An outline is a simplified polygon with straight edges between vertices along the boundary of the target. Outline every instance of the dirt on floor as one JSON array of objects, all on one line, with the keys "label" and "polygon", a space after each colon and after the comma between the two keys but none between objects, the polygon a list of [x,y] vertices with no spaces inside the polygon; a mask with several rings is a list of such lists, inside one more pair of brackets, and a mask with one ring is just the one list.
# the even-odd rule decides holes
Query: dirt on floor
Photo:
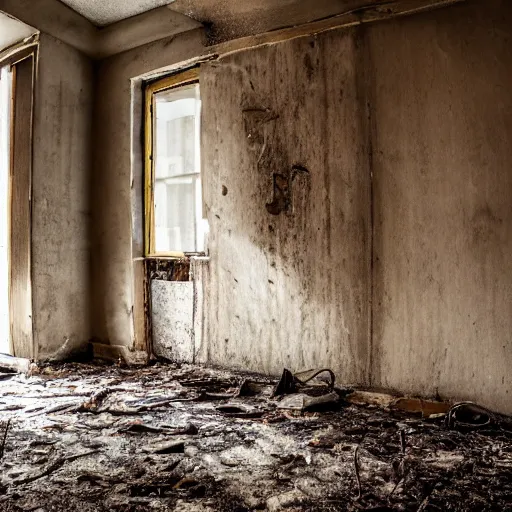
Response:
[{"label": "dirt on floor", "polygon": [[[264,377],[189,366],[158,363],[144,368],[124,368],[119,366],[68,364],[38,368],[31,376],[0,373],[0,511],[61,511],[215,511],[238,512],[254,510],[321,511],[391,510],[416,511],[512,511],[512,434],[498,422],[483,423],[479,428],[460,428],[448,423],[441,413],[428,419],[388,407],[351,403],[351,390],[336,388],[337,399],[318,406],[319,410],[300,411],[284,402],[292,395],[271,398],[276,381]],[[315,395],[332,392],[319,386]]]}]

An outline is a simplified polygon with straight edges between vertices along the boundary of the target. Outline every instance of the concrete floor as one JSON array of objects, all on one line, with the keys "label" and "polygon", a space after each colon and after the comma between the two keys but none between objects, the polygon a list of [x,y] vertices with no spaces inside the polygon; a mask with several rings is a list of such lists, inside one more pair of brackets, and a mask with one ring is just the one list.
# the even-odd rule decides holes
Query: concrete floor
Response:
[{"label": "concrete floor", "polygon": [[339,400],[322,411],[297,413],[282,408],[285,399],[271,399],[275,382],[261,376],[236,374],[193,366],[157,365],[141,368],[72,364],[37,368],[32,376],[0,374],[0,448],[6,431],[4,454],[0,453],[0,511],[145,511],[149,510],[210,511],[288,510],[293,511],[397,510],[512,510],[512,446],[510,434],[498,426],[472,432],[446,428],[443,418],[429,419],[375,405],[356,405],[353,393],[338,388]]}]

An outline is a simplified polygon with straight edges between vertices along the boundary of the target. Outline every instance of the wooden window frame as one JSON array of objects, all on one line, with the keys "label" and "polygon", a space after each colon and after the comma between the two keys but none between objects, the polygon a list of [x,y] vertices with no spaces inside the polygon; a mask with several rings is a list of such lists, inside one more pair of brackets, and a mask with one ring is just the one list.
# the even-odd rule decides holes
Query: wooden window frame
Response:
[{"label": "wooden window frame", "polygon": [[157,80],[146,85],[144,93],[145,99],[145,120],[144,124],[145,142],[144,187],[144,252],[146,258],[183,258],[186,253],[173,251],[165,252],[155,252],[154,216],[154,204],[155,160],[153,157],[155,120],[153,114],[155,111],[155,95],[161,92],[179,88],[188,85],[199,83],[199,68],[195,67]]}]

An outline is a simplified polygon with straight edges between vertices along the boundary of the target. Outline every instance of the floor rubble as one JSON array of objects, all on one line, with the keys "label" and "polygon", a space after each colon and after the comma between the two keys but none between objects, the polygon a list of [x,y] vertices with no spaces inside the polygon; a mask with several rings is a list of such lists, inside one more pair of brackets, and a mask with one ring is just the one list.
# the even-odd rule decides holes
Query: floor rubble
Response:
[{"label": "floor rubble", "polygon": [[[192,366],[158,363],[142,368],[80,364],[65,364],[42,367],[31,376],[0,373],[0,510],[32,512],[69,511],[116,511],[239,512],[256,510],[281,511],[484,511],[489,510],[512,511],[512,434],[494,425],[467,430],[446,427],[443,415],[435,414],[429,419],[400,410],[330,399],[319,400],[321,410],[304,412],[285,408],[285,398],[271,398],[277,379]],[[312,401],[307,397],[300,397],[299,408]],[[341,398],[348,390],[336,390]]]}]

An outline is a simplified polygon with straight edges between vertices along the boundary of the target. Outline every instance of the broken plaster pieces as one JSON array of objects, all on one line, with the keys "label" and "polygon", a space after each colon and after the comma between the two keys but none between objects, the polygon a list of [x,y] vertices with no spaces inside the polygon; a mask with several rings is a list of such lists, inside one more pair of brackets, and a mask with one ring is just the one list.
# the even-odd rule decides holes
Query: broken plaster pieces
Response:
[{"label": "broken plaster pieces", "polygon": [[[0,510],[42,510],[55,512],[117,510],[174,510],[182,512],[202,511],[283,510],[302,512],[345,510],[480,510],[508,510],[512,489],[509,477],[511,463],[508,434],[503,429],[504,423],[491,423],[476,430],[460,428],[474,414],[478,423],[485,424],[485,410],[464,411],[462,406],[451,412],[457,422],[449,429],[440,418],[426,419],[417,412],[365,404],[355,406],[331,389],[331,380],[298,384],[298,392],[271,398],[274,379],[187,365],[165,365],[159,363],[146,367],[102,366],[71,364],[41,367],[38,376],[13,375],[10,379],[0,380],[0,400],[3,404],[0,439],[5,439],[0,478]],[[285,400],[329,399],[339,400],[324,412],[290,414],[279,406]],[[463,470],[469,464],[472,471]]]},{"label": "broken plaster pieces", "polygon": [[278,408],[300,412],[306,411],[310,411],[323,408],[329,405],[340,403],[340,397],[336,392],[332,392],[318,396],[310,396],[303,393],[292,394],[285,397],[279,402],[277,406]]},{"label": "broken plaster pieces", "polygon": [[4,371],[22,373],[29,373],[31,366],[31,361],[28,359],[15,357],[8,355],[4,354],[0,354],[0,368]]}]

